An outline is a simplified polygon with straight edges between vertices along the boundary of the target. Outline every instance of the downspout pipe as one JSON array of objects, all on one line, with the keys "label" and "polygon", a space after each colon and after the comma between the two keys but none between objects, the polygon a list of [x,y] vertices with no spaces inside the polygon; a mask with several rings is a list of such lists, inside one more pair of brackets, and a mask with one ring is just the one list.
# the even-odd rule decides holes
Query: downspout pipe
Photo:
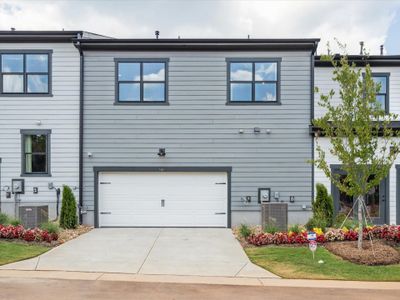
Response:
[{"label": "downspout pipe", "polygon": [[79,191],[79,223],[82,224],[83,219],[82,215],[83,207],[83,133],[83,129],[84,123],[83,125],[84,107],[84,56],[83,51],[80,44],[79,38],[74,42],[74,46],[78,49],[80,57],[80,82],[79,105]]},{"label": "downspout pipe", "polygon": [[[318,45],[317,41],[313,50],[311,54],[310,63],[310,69],[311,67],[310,74],[310,101],[311,99],[310,108],[310,124],[311,126],[315,116],[314,114],[315,106],[315,56],[317,49]],[[311,189],[311,193],[312,201],[314,201],[315,194],[314,190],[315,182],[315,167],[314,163],[312,163],[311,168],[311,182],[312,180]],[[315,146],[315,137],[313,133],[311,136],[311,158],[313,162],[315,158],[314,148]]]},{"label": "downspout pipe", "polygon": [[2,198],[2,191],[1,178],[2,180],[1,175],[1,171],[2,159],[0,156],[0,212],[2,211],[1,206],[2,202],[1,204]]}]

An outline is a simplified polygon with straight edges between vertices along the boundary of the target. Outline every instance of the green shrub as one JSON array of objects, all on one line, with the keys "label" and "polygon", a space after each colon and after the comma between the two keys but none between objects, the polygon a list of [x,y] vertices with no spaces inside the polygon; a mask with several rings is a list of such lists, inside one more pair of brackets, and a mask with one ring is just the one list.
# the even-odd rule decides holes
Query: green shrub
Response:
[{"label": "green shrub", "polygon": [[[336,215],[333,222],[333,226],[336,228],[345,227],[348,229],[353,229],[358,228],[358,220],[357,220],[352,217],[354,215],[350,215],[346,220],[346,217],[347,215],[343,213],[340,213]],[[363,222],[364,226],[372,226],[373,224],[369,222],[365,223],[366,222]]]},{"label": "green shrub", "polygon": [[239,232],[240,236],[246,239],[247,238],[252,234],[252,230],[245,224],[241,224],[239,228]]},{"label": "green shrub", "polygon": [[6,225],[10,224],[10,220],[9,216],[4,213],[0,213],[0,225]]},{"label": "green shrub", "polygon": [[333,227],[338,228],[343,225],[345,227],[349,228],[349,225],[352,223],[349,217],[345,222],[346,216],[346,214],[342,213],[338,213],[334,218],[333,225]]},{"label": "green shrub", "polygon": [[325,232],[326,228],[327,226],[328,228],[328,224],[326,219],[325,216],[320,213],[316,212],[318,213],[314,213],[314,214],[308,221],[305,226],[307,230],[311,230],[314,228],[321,228],[321,230]]},{"label": "green shrub", "polygon": [[299,234],[300,233],[302,229],[300,225],[299,224],[295,224],[289,227],[289,233],[290,231],[296,234]]},{"label": "green shrub", "polygon": [[334,210],[333,200],[332,196],[328,194],[327,188],[322,184],[321,183],[317,183],[316,187],[317,191],[316,199],[312,202],[312,208],[314,216],[318,213],[318,218],[325,219],[326,226],[331,226],[333,222]]},{"label": "green shrub", "polygon": [[10,218],[10,222],[9,223],[14,226],[17,226],[22,224],[22,222],[18,219],[14,218]]},{"label": "green shrub", "polygon": [[62,204],[60,216],[60,225],[62,228],[71,229],[76,228],[78,223],[77,214],[77,209],[75,197],[72,191],[68,186],[64,185],[63,187],[62,200]]},{"label": "green shrub", "polygon": [[50,233],[53,233],[58,234],[60,230],[59,225],[57,223],[51,222],[45,222],[40,225],[40,229],[44,230]]},{"label": "green shrub", "polygon": [[264,231],[264,232],[268,233],[273,234],[280,231],[279,230],[276,226],[275,226],[271,224],[269,224],[265,226]]}]

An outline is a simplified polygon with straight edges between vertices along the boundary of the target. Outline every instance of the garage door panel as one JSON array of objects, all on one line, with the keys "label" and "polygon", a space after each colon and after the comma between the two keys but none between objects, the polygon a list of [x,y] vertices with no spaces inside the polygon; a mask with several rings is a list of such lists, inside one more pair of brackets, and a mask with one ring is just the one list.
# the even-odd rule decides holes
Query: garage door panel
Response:
[{"label": "garage door panel", "polygon": [[[163,210],[182,210],[189,209],[202,210],[205,208],[208,210],[218,210],[225,211],[226,209],[224,203],[220,203],[217,199],[213,200],[208,199],[206,200],[202,200],[188,204],[183,199],[182,201],[166,200]],[[107,211],[111,210],[116,211],[126,211],[130,209],[133,205],[132,201],[128,200],[114,200],[116,201],[108,202],[104,203],[103,210]],[[141,202],[135,205],[137,211],[140,207],[140,210],[156,210],[160,208],[161,204],[159,200],[155,200],[153,201],[139,201]]]},{"label": "garage door panel", "polygon": [[105,216],[102,221],[102,227],[113,227],[118,226],[122,227],[137,226],[160,227],[201,227],[199,226],[208,227],[210,226],[215,227],[226,227],[226,219],[222,216],[218,216],[211,217],[211,219],[209,215],[191,215],[183,216],[179,214],[159,216],[155,220],[153,214],[142,214],[138,215],[136,214],[134,219],[128,215],[119,215],[117,220],[110,216]]},{"label": "garage door panel", "polygon": [[228,185],[226,173],[186,172],[108,172],[99,174],[99,226],[206,226],[227,227],[227,189]]}]

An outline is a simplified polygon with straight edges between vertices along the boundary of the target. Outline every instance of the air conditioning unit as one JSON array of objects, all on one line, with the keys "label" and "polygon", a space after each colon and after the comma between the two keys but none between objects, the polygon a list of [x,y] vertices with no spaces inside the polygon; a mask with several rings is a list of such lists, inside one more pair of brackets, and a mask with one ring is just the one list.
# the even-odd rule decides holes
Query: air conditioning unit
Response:
[{"label": "air conditioning unit", "polygon": [[288,227],[288,203],[261,203],[262,215],[262,227],[264,228],[268,226],[273,226],[282,231],[287,231]]},{"label": "air conditioning unit", "polygon": [[40,226],[40,224],[45,223],[43,222],[48,222],[48,206],[23,206],[19,207],[19,216],[22,223],[25,228],[32,228]]}]

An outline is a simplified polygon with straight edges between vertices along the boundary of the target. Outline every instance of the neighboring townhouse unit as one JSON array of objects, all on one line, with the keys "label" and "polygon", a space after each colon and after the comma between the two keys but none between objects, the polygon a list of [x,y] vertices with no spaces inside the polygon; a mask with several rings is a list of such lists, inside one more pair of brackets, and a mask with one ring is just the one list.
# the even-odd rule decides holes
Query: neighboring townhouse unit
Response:
[{"label": "neighboring townhouse unit", "polygon": [[[375,82],[381,83],[381,87],[380,91],[377,95],[377,100],[381,102],[387,112],[400,114],[400,56],[384,56],[386,55],[365,57],[358,55],[349,55],[349,61],[354,62],[357,66],[363,67],[367,61],[372,69]],[[400,156],[392,168],[388,177],[384,180],[381,183],[367,198],[367,208],[374,222],[378,224],[388,223],[392,224],[399,223],[400,219]],[[353,205],[353,198],[348,196],[337,189],[324,174],[320,169],[314,167],[314,184],[319,183],[323,183],[332,194],[336,212],[342,212],[347,213]],[[319,88],[321,92],[326,94],[331,89],[338,91],[338,86],[332,79],[332,66],[329,62],[322,61],[320,57],[316,57],[315,66],[315,86]],[[319,137],[319,144],[326,150],[327,158],[333,171],[345,176],[340,168],[339,162],[329,154],[330,144],[328,138]],[[318,105],[319,99],[319,95],[315,94],[314,117],[317,118],[324,115],[324,110]],[[340,99],[338,93],[336,92],[333,99],[334,102],[339,103]],[[399,128],[400,120],[392,123],[394,128]]]},{"label": "neighboring townhouse unit", "polygon": [[[79,170],[79,142],[80,54],[71,40],[82,36],[89,37],[91,35],[78,31],[0,31],[0,188],[0,210],[18,218],[20,212],[18,207],[41,206],[48,209],[50,219],[56,218],[57,190],[65,184],[72,187],[77,197]],[[18,194],[19,186],[22,193]]]},{"label": "neighboring townhouse unit", "polygon": [[82,175],[83,197],[83,222],[101,227],[114,226],[194,226],[227,227],[244,223],[261,224],[259,190],[265,188],[270,189],[271,202],[289,202],[289,223],[304,223],[309,215],[313,190],[310,160],[313,152],[312,139],[309,130],[312,110],[314,54],[318,43],[317,39],[143,39],[113,39],[109,40],[89,39],[76,39],[76,47],[83,52],[84,62],[83,91],[83,171]]}]

